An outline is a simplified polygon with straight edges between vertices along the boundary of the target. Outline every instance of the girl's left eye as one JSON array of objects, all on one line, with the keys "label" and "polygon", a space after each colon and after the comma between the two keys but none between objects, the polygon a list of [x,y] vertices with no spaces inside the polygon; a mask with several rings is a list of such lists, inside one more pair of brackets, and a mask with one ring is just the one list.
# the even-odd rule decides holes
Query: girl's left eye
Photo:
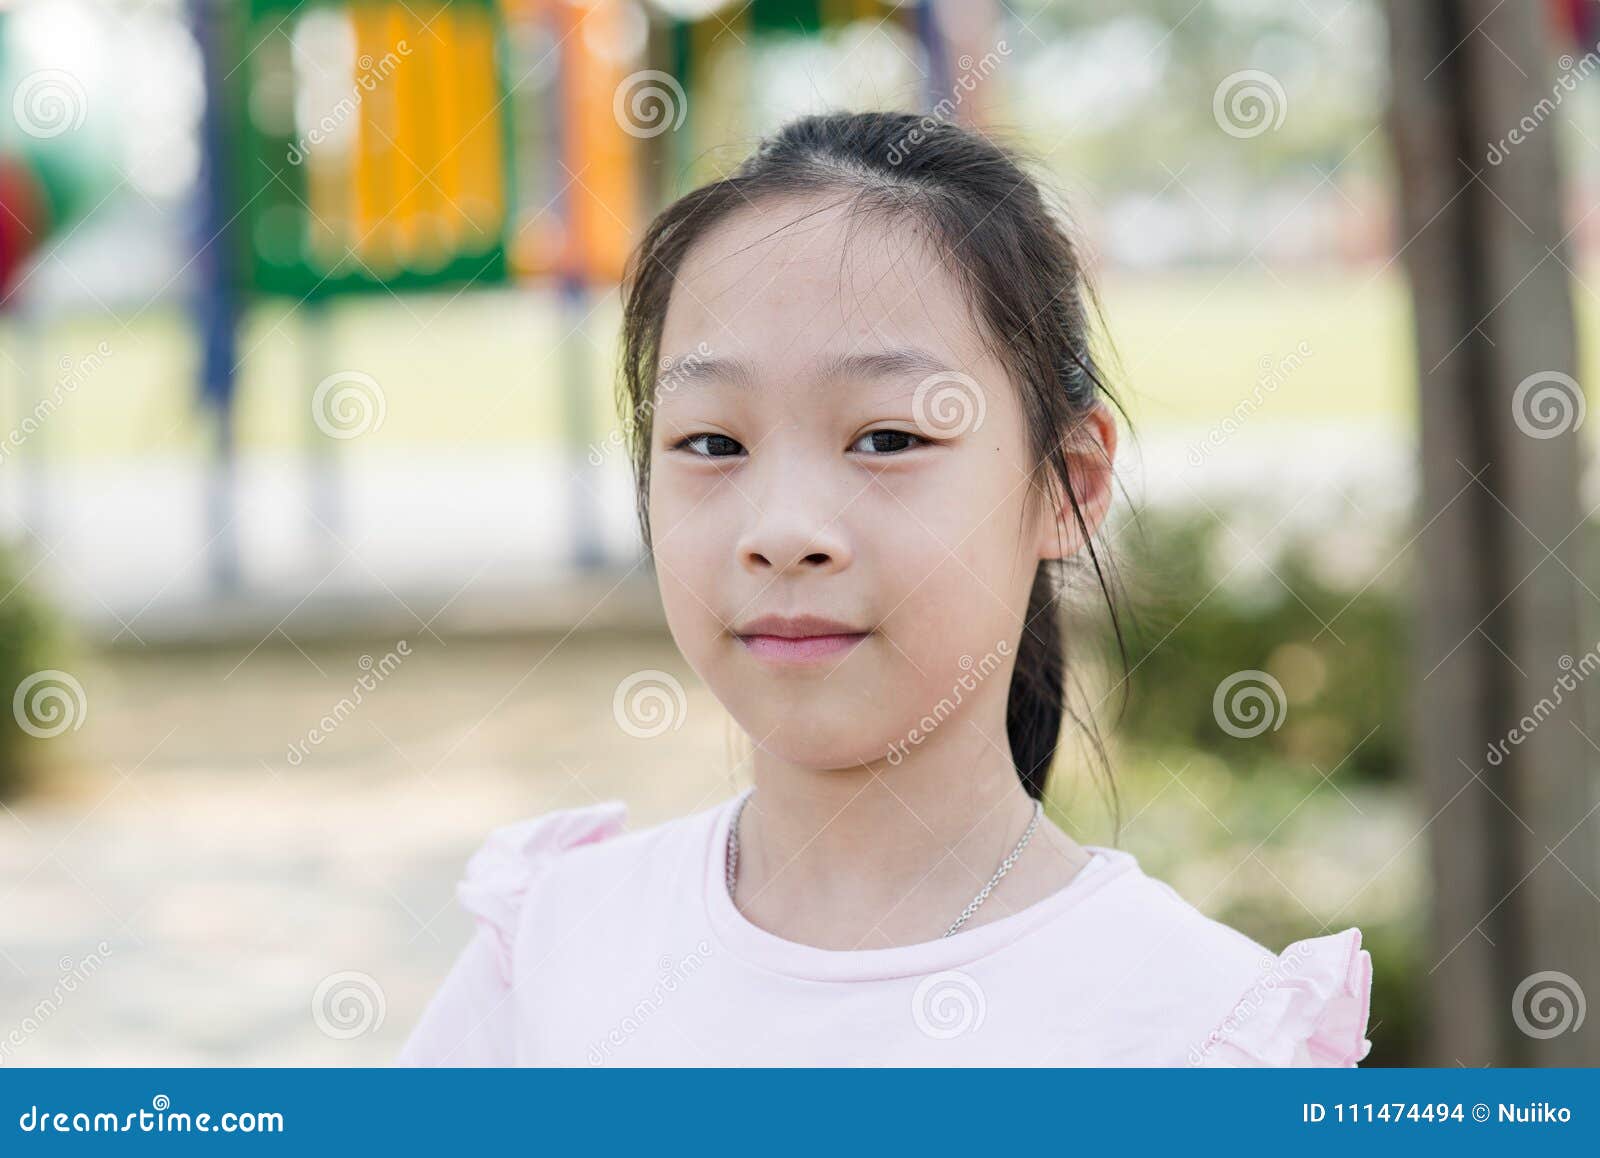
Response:
[{"label": "girl's left eye", "polygon": [[930,440],[909,432],[895,429],[881,429],[865,433],[850,449],[854,449],[864,442],[870,442],[872,455],[877,456],[892,455],[918,444],[927,445]]}]

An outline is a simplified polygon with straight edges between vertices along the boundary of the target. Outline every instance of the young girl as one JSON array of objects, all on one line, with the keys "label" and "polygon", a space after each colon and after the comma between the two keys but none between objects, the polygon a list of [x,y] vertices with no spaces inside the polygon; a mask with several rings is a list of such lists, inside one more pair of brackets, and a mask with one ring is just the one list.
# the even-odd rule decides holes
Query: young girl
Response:
[{"label": "young girl", "polygon": [[1279,955],[1198,911],[1121,849],[1079,844],[1040,812],[1066,704],[1057,570],[1085,551],[1105,597],[1111,596],[1092,538],[1109,506],[1117,428],[1090,352],[1083,275],[1069,235],[1012,153],[969,129],[904,113],[803,116],[767,139],[732,176],[697,189],[666,209],[645,235],[624,279],[624,391],[642,522],[672,635],[688,662],[753,741],[751,788],[672,822],[629,832],[620,800],[554,811],[495,829],[469,862],[457,895],[478,928],[402,1049],[401,1065],[1353,1065],[1366,1055],[1371,963],[1357,928],[1297,942]]}]

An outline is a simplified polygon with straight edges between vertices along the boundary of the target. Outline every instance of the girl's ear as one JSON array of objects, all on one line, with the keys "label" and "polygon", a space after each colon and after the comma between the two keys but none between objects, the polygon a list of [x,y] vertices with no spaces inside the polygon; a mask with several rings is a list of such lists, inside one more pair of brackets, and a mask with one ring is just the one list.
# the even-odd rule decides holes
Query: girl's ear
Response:
[{"label": "girl's ear", "polygon": [[[1097,402],[1078,424],[1063,446],[1074,493],[1083,519],[1091,535],[1097,530],[1107,514],[1113,492],[1113,465],[1117,444],[1117,428],[1111,409],[1102,402]],[[1074,555],[1086,546],[1085,537],[1058,477],[1052,472],[1048,478],[1052,506],[1043,522],[1039,553],[1040,559],[1061,559]]]}]

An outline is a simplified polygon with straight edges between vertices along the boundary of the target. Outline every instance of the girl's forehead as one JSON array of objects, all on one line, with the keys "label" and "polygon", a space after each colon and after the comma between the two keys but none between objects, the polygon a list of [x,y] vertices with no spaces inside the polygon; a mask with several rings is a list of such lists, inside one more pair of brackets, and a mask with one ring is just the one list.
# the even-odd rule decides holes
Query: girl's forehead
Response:
[{"label": "girl's forehead", "polygon": [[848,204],[836,205],[837,197],[786,201],[738,210],[706,233],[687,254],[674,281],[662,335],[663,355],[708,348],[754,359],[803,359],[854,346],[917,346],[933,351],[955,366],[982,359],[983,349],[958,272],[942,261],[919,230],[889,222],[881,212],[851,217]]}]

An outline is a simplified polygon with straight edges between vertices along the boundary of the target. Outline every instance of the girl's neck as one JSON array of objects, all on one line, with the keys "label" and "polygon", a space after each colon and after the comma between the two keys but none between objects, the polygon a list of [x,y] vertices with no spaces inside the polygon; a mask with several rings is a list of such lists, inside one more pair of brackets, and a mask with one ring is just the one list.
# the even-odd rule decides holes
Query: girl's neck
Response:
[{"label": "girl's neck", "polygon": [[[755,790],[740,818],[740,851],[735,901],[748,919],[784,939],[831,949],[870,949],[930,941],[941,937],[1016,845],[1033,816],[1034,802],[1021,786],[1001,730],[999,744],[977,728],[952,725],[894,765],[884,761],[849,769],[807,769],[788,764],[759,749],[753,757]],[[1047,818],[1042,818],[1027,847],[1002,882],[961,929],[966,930],[1012,914],[1064,887],[1090,855]]]}]

